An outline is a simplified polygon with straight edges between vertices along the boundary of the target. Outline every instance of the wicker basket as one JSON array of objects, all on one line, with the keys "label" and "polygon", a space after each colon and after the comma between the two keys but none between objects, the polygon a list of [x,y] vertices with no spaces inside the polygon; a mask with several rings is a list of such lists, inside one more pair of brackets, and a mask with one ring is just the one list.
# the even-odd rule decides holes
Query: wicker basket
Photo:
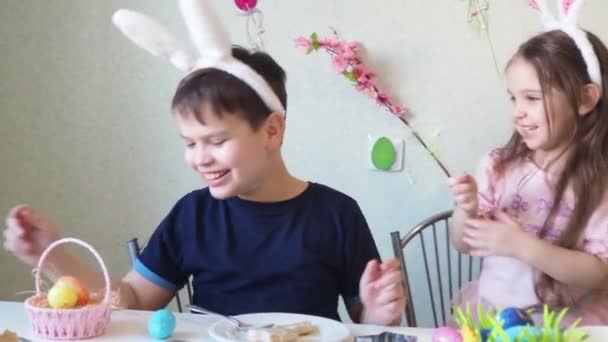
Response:
[{"label": "wicker basket", "polygon": [[[24,302],[33,333],[40,338],[56,340],[70,340],[90,338],[104,334],[109,324],[112,310],[111,305],[111,281],[106,267],[100,256],[93,247],[80,240],[72,238],[65,238],[56,241],[49,246],[40,257],[35,277],[36,294]],[[54,309],[47,306],[47,294],[42,292],[40,286],[40,275],[45,260],[50,252],[59,244],[72,243],[80,245],[86,248],[94,255],[101,266],[105,282],[105,293],[101,301],[90,303],[83,307],[68,309]]]}]

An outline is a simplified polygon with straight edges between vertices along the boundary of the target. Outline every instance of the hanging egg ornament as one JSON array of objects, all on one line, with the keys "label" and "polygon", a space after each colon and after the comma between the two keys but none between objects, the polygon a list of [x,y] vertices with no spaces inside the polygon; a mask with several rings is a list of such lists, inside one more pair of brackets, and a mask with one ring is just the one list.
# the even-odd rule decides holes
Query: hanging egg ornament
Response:
[{"label": "hanging egg ornament", "polygon": [[248,12],[254,9],[256,9],[255,8],[257,4],[257,0],[235,0],[235,3],[237,7],[241,10],[245,12]]}]

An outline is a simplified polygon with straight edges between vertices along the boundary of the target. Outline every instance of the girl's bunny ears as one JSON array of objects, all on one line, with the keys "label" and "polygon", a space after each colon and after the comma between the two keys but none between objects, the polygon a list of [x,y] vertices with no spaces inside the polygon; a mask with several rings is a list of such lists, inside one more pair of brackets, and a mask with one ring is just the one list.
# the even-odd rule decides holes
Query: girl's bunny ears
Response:
[{"label": "girl's bunny ears", "polygon": [[579,49],[586,64],[588,74],[592,82],[602,88],[602,79],[599,61],[591,43],[588,38],[586,32],[579,28],[577,24],[579,14],[585,0],[558,0],[559,16],[556,18],[550,11],[545,0],[527,0],[529,5],[539,12],[547,30],[561,30],[567,34],[572,38]]},{"label": "girl's bunny ears", "polygon": [[205,68],[215,68],[231,74],[244,82],[256,92],[271,111],[284,114],[285,110],[279,98],[262,76],[261,76],[250,67],[232,56],[231,49],[232,45],[228,34],[222,25],[214,9],[210,3],[213,0],[179,0],[179,6],[193,42],[201,57],[196,58],[190,55],[182,44],[164,27],[149,17],[133,11],[122,9],[113,14],[113,23],[120,31],[138,46],[153,54],[167,59],[180,70],[189,74],[194,71]]}]

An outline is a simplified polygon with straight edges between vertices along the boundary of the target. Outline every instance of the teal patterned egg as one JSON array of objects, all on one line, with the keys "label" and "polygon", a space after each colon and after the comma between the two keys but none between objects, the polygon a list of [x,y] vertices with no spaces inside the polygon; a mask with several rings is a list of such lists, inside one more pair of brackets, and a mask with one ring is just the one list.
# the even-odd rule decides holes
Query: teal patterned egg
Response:
[{"label": "teal patterned egg", "polygon": [[505,330],[505,334],[507,335],[508,339],[507,341],[503,341],[502,336],[498,335],[495,340],[497,342],[512,342],[516,341],[521,342],[528,342],[537,341],[538,338],[543,336],[543,331],[537,327],[527,325],[529,326],[514,326]]},{"label": "teal patterned egg", "polygon": [[148,330],[151,336],[156,339],[161,340],[169,338],[173,333],[176,326],[176,322],[175,317],[172,312],[166,309],[162,309],[153,313],[149,320],[148,325]]},{"label": "teal patterned egg", "polygon": [[380,137],[374,144],[372,148],[371,155],[372,164],[379,170],[389,170],[395,162],[396,156],[396,152],[392,142],[387,137]]}]

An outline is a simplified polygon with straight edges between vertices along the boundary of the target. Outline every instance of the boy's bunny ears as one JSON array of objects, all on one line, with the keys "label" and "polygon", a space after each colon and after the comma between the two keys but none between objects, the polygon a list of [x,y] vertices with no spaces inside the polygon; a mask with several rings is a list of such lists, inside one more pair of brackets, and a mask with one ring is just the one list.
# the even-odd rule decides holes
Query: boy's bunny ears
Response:
[{"label": "boy's bunny ears", "polygon": [[556,18],[550,11],[545,0],[527,0],[529,5],[539,12],[547,30],[561,30],[570,36],[574,41],[576,45],[580,50],[586,65],[588,73],[592,82],[602,87],[602,79],[599,61],[591,43],[588,38],[586,32],[579,28],[577,24],[579,14],[585,0],[558,0],[559,16]]},{"label": "boy's bunny ears", "polygon": [[250,67],[232,56],[231,49],[232,45],[228,34],[223,27],[216,13],[209,0],[179,0],[179,6],[193,42],[201,57],[196,58],[190,55],[182,44],[165,28],[149,17],[133,11],[122,9],[113,14],[113,23],[125,35],[138,46],[146,50],[152,54],[166,58],[177,68],[188,74],[196,70],[206,68],[215,68],[227,72],[244,82],[256,92],[271,111],[284,114],[285,110],[279,98],[262,76],[261,76]]}]

